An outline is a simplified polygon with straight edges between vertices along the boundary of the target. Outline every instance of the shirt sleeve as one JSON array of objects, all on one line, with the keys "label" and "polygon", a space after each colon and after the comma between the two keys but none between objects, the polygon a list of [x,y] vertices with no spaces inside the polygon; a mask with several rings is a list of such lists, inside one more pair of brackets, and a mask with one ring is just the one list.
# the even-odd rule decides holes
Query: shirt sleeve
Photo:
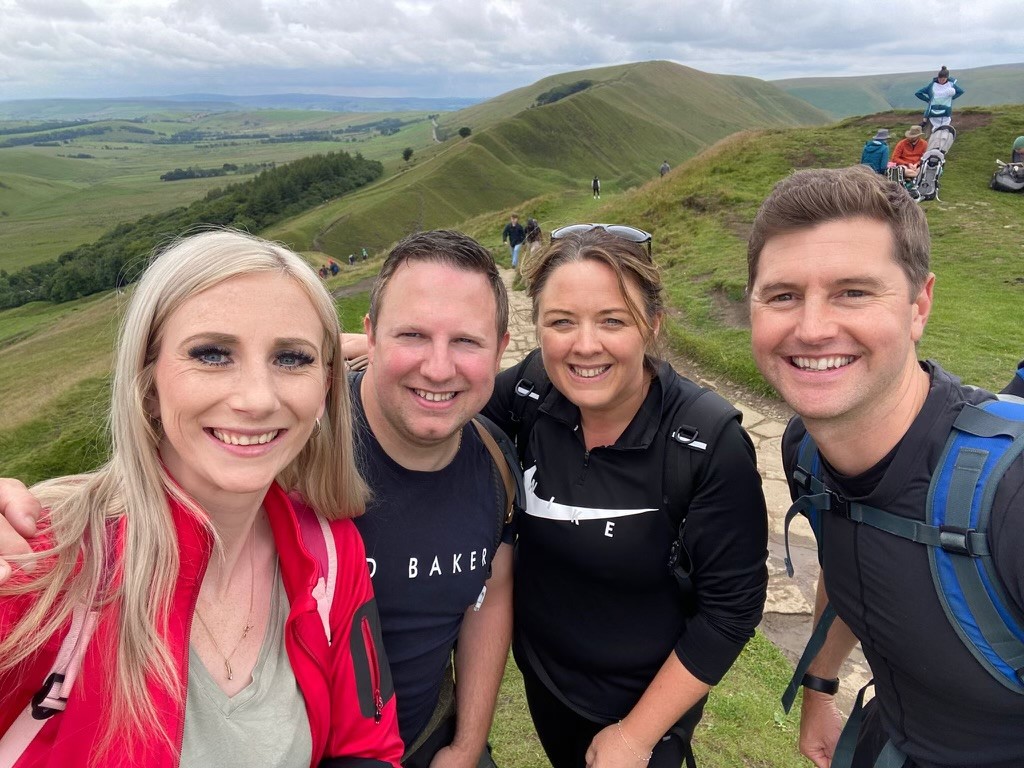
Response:
[{"label": "shirt sleeve", "polygon": [[692,562],[697,602],[696,614],[687,620],[675,649],[679,659],[694,676],[710,685],[717,684],[736,659],[761,620],[767,589],[767,513],[752,442],[738,421],[730,421],[719,437],[705,469],[700,475],[685,521],[684,544]]}]

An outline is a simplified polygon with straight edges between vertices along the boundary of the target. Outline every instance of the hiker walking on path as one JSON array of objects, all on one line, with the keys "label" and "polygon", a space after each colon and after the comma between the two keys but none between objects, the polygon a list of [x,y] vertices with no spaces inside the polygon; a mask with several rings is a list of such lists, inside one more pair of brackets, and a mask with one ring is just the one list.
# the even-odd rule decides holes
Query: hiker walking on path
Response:
[{"label": "hiker walking on path", "polygon": [[[542,744],[553,768],[599,765],[695,766],[690,741],[710,690],[731,666],[759,622],[765,598],[767,530],[765,506],[751,441],[740,425],[739,412],[715,394],[683,378],[651,354],[663,315],[661,279],[647,249],[651,235],[631,227],[585,224],[554,230],[548,248],[523,265],[541,348],[497,377],[494,396],[483,412],[515,438],[525,470],[526,505],[519,519],[515,580],[515,658],[524,676],[528,705]],[[665,567],[674,551],[678,568]]]},{"label": "hiker walking on path", "polygon": [[[993,600],[975,622],[985,636],[1011,636],[999,617],[1024,617],[1024,501],[1024,458],[1019,455],[995,476],[990,518],[981,514],[977,533],[970,524],[931,527],[937,508],[929,486],[946,471],[942,459],[948,440],[977,419],[994,429],[990,393],[964,385],[934,362],[917,360],[916,349],[932,308],[935,277],[929,270],[929,237],[925,215],[906,190],[858,167],[836,170],[799,171],[778,184],[757,213],[748,247],[748,288],[751,299],[752,349],[759,369],[796,413],[782,440],[783,461],[794,499],[817,523],[821,567],[815,618],[837,615],[822,647],[798,667],[790,692],[804,686],[799,750],[820,767],[1003,768],[1024,765],[1024,687],[1012,672],[1013,641],[995,644],[1012,659],[999,665],[968,640],[932,576],[950,564],[958,573],[969,606]],[[834,701],[840,664],[858,640],[873,672],[875,697],[851,716],[846,733]],[[950,491],[950,515],[973,497],[974,478]],[[982,566],[1000,592],[994,598],[980,586]],[[970,455],[950,456],[969,475]],[[988,440],[971,450],[993,452],[995,444]],[[1017,668],[1024,648],[1017,640]]]},{"label": "hiker walking on path", "polygon": [[510,221],[506,224],[502,232],[502,242],[507,243],[510,249],[512,268],[515,269],[518,265],[521,247],[526,238],[526,234],[523,227],[519,222],[518,214],[512,213],[510,217]]},{"label": "hiker walking on path", "polygon": [[661,177],[664,177],[670,170],[669,162],[665,160],[660,167],[659,172]]},{"label": "hiker walking on path", "polygon": [[943,65],[933,80],[914,94],[917,98],[927,103],[924,113],[924,117],[930,124],[932,129],[944,125],[950,125],[953,106],[953,101],[964,93],[964,89],[959,86],[955,78],[950,79],[949,70]]},{"label": "hiker walking on path", "polygon": [[594,199],[600,199],[601,184],[599,178],[595,175],[592,181],[592,191]]}]

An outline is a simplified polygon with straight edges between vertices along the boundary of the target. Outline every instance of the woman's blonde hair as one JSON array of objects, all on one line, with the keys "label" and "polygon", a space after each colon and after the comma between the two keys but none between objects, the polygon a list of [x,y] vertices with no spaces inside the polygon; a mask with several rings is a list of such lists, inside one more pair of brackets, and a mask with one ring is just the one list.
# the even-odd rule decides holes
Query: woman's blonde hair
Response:
[{"label": "woman's blonde hair", "polygon": [[11,670],[34,653],[67,622],[75,606],[116,606],[118,626],[110,725],[102,748],[109,747],[113,736],[133,738],[161,723],[149,694],[152,683],[181,699],[185,691],[164,638],[179,570],[179,550],[166,496],[175,497],[213,534],[208,518],[175,484],[159,459],[160,424],[146,410],[154,384],[154,368],[167,319],[188,299],[234,277],[269,271],[290,277],[309,298],[323,325],[323,355],[330,383],[321,427],[277,479],[286,491],[296,490],[320,513],[331,520],[362,513],[367,491],[354,463],[348,388],[340,351],[339,324],[333,301],[314,272],[301,257],[282,246],[233,230],[213,230],[182,237],[156,256],[135,288],[122,322],[116,348],[110,414],[111,455],[107,463],[95,472],[48,481],[33,488],[47,512],[49,548],[32,556],[48,562],[14,583],[0,587],[0,597],[32,594],[32,607],[7,636],[0,639],[0,672]]}]

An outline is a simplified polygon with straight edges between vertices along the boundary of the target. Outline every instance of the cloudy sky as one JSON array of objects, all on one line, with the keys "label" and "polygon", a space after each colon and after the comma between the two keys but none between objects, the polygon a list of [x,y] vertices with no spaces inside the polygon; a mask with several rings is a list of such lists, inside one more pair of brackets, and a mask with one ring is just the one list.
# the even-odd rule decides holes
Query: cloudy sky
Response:
[{"label": "cloudy sky", "polygon": [[765,79],[823,75],[850,75],[935,70],[944,63],[954,70],[1024,60],[1021,0],[931,0],[913,4],[913,12],[890,0],[589,0],[167,0],[0,0],[0,100],[49,97],[154,96],[201,92],[231,94],[310,92],[363,96],[434,96],[489,97],[558,72],[636,61],[666,59],[709,72],[749,75]]}]

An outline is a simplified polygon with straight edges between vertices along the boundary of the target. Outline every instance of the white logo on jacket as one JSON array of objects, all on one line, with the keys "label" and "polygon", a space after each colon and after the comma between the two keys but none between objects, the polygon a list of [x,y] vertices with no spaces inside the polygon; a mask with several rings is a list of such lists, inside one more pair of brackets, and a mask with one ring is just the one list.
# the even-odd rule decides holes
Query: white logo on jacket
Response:
[{"label": "white logo on jacket", "polygon": [[535,495],[537,483],[535,477],[537,469],[536,465],[524,471],[524,481],[527,489],[525,513],[533,517],[559,521],[566,521],[576,525],[582,520],[606,520],[605,536],[611,537],[615,525],[612,519],[637,515],[657,510],[654,508],[614,509],[598,508],[563,504],[556,501],[554,496],[546,500]]}]

